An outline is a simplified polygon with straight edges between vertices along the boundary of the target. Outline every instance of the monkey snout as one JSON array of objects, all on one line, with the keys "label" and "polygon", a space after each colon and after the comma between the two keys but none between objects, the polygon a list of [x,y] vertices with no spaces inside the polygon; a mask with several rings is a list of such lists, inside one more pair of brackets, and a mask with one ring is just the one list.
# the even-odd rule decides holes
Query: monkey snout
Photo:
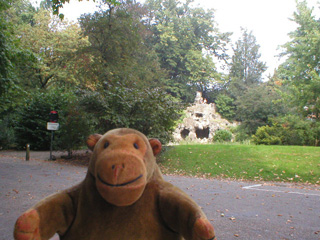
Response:
[{"label": "monkey snout", "polygon": [[121,173],[124,169],[125,168],[125,164],[115,164],[111,166],[113,172],[113,176],[116,181],[117,181],[118,178]]}]

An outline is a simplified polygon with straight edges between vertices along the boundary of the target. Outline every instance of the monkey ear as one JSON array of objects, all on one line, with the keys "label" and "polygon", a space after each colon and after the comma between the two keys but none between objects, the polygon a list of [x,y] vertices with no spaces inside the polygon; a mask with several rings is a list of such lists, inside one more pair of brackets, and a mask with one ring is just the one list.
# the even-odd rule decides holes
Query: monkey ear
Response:
[{"label": "monkey ear", "polygon": [[94,148],[99,139],[103,136],[99,134],[92,134],[94,135],[90,135],[87,140],[86,142],[88,147],[92,152]]},{"label": "monkey ear", "polygon": [[162,146],[161,142],[157,139],[156,139],[152,138],[154,139],[149,139],[149,142],[152,148],[154,156],[158,155],[160,152],[162,148]]}]

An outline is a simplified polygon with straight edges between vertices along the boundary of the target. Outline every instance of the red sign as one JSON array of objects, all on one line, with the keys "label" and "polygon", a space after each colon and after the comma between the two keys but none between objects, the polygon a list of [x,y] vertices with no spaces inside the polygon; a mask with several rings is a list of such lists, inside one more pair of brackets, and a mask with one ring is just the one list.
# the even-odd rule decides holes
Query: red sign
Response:
[{"label": "red sign", "polygon": [[58,113],[57,111],[51,111],[49,115],[49,122],[56,123],[57,123],[59,118]]}]

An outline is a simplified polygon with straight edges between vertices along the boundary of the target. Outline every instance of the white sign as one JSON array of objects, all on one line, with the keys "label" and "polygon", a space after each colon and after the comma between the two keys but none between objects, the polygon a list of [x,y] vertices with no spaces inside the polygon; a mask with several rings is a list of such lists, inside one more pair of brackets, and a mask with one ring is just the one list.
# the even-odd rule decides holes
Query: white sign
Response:
[{"label": "white sign", "polygon": [[54,131],[59,129],[59,123],[57,123],[47,122],[47,130],[53,130]]}]

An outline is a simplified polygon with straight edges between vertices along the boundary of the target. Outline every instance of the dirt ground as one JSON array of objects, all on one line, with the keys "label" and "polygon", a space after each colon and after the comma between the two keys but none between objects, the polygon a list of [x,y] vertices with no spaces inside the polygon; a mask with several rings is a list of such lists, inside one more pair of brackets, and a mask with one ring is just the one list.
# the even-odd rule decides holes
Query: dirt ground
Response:
[{"label": "dirt ground", "polygon": [[[181,176],[165,176],[166,179],[186,192],[201,206],[211,222],[215,227],[217,236],[219,240],[240,239],[248,240],[265,239],[281,239],[320,240],[320,191],[319,186],[310,186],[306,187],[282,183],[272,183],[242,182],[222,180],[193,178]],[[0,229],[1,233],[0,240],[8,240],[13,239],[12,235],[14,223],[19,215],[44,197],[69,187],[83,180],[85,176],[90,155],[90,152],[85,151],[75,152],[76,160],[61,159],[65,152],[53,152],[58,159],[54,161],[48,161],[50,152],[31,152],[29,161],[25,160],[26,152],[0,151]]]}]

